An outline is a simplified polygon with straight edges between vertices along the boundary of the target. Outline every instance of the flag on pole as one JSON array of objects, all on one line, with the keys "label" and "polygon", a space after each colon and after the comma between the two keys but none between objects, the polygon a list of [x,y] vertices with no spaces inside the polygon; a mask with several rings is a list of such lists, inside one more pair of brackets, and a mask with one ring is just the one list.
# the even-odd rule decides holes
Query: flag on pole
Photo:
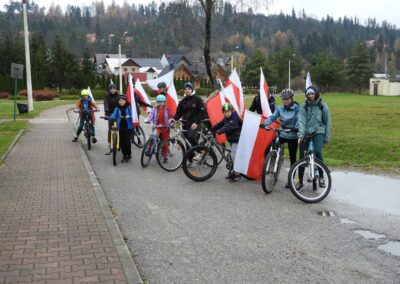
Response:
[{"label": "flag on pole", "polygon": [[96,103],[94,97],[90,88],[90,87],[89,85],[87,89],[89,93],[89,95],[92,99],[93,102]]},{"label": "flag on pole", "polygon": [[233,90],[236,101],[236,104],[239,108],[238,114],[240,114],[240,117],[243,117],[245,110],[245,103],[242,85],[239,77],[236,71],[235,67],[229,77],[228,81],[226,82],[225,87],[227,87],[231,85],[233,86]]},{"label": "flag on pole", "polygon": [[[224,95],[220,92],[222,91],[215,91],[214,93],[210,95],[210,96],[205,102],[205,104],[207,112],[211,125],[213,126],[222,120],[224,117],[222,110],[222,107],[225,102]],[[216,136],[216,140],[221,144],[226,143],[227,139],[225,134],[219,134]]]},{"label": "flag on pole", "polygon": [[132,76],[129,72],[128,77],[128,85],[126,97],[127,97],[127,102],[129,102],[131,106],[132,116],[133,125],[136,127],[139,126],[139,122],[137,110],[134,93],[134,86]]},{"label": "flag on pole", "polygon": [[260,96],[262,111],[262,115],[265,117],[269,117],[272,113],[269,105],[268,98],[268,92],[269,94],[268,86],[263,73],[262,68],[260,68],[261,73],[260,76]]},{"label": "flag on pole", "polygon": [[[244,118],[240,137],[234,163],[234,169],[235,171],[246,175],[251,178],[258,180],[261,179],[262,172],[262,168],[264,164],[265,152],[268,146],[275,137],[275,132],[262,129],[258,126],[266,119],[258,114],[246,110]],[[273,122],[271,126],[275,128],[279,126],[278,122]]]},{"label": "flag on pole", "polygon": [[147,83],[150,88],[154,90],[158,90],[157,84],[161,82],[165,82],[167,86],[166,105],[169,109],[171,113],[172,117],[173,116],[175,115],[178,103],[178,99],[176,90],[174,84],[174,70],[171,70],[170,72],[158,78],[152,80],[148,80]]},{"label": "flag on pole", "polygon": [[[135,83],[135,94],[137,94],[140,98],[143,101],[148,104],[152,104],[151,103],[141,83],[139,79],[137,79]],[[141,107],[147,112],[151,111],[145,106]]]},{"label": "flag on pole", "polygon": [[307,72],[306,80],[306,84],[305,89],[306,89],[311,86],[312,86],[311,75],[310,77],[310,72]]},{"label": "flag on pole", "polygon": [[240,110],[235,97],[234,88],[231,84],[227,87],[224,88],[221,81],[219,79],[219,82],[221,86],[221,91],[220,91],[222,95],[221,98],[222,106],[226,101],[230,103],[231,103],[233,107],[239,116],[240,117],[242,117],[242,115],[240,112]]}]

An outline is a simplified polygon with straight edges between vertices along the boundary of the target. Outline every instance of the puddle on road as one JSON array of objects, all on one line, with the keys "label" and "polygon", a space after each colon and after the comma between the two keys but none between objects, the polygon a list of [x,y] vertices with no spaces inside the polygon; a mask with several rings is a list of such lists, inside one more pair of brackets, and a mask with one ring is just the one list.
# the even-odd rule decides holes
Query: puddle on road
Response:
[{"label": "puddle on road", "polygon": [[381,245],[378,246],[378,249],[382,250],[392,255],[400,256],[400,242],[398,241],[392,241],[385,244]]},{"label": "puddle on road", "polygon": [[336,216],[336,213],[334,211],[324,210],[320,210],[322,211],[318,211],[317,214],[320,216],[328,216],[328,217],[332,216]]},{"label": "puddle on road", "polygon": [[385,236],[384,234],[380,234],[374,233],[368,230],[355,230],[354,232],[360,235],[369,240],[375,240],[385,238]]},{"label": "puddle on road", "polygon": [[345,224],[357,224],[357,222],[347,218],[340,218],[340,223]]}]

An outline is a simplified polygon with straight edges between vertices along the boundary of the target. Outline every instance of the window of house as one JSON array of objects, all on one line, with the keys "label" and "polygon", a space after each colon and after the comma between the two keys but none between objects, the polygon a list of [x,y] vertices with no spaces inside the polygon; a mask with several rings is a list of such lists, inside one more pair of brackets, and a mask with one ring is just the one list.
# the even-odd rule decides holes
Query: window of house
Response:
[{"label": "window of house", "polygon": [[128,68],[124,68],[124,72],[127,72],[128,70]]}]

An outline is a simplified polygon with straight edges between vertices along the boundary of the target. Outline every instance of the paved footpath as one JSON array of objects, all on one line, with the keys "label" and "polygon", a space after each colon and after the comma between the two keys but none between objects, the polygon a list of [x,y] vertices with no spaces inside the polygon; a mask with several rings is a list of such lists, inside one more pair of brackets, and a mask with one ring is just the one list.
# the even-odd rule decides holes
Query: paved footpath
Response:
[{"label": "paved footpath", "polygon": [[49,110],[33,121],[30,126],[7,158],[5,166],[0,167],[0,283],[138,283],[142,281],[135,274],[136,270],[120,234],[110,214],[101,189],[96,184],[96,179],[88,171],[88,163],[80,143],[71,143],[73,133],[71,125],[66,118],[64,106]]}]

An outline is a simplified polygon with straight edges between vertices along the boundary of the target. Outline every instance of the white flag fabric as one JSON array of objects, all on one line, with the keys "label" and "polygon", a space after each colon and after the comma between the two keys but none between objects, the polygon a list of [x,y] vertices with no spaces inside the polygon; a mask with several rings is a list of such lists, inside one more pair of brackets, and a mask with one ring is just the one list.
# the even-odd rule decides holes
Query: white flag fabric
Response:
[{"label": "white flag fabric", "polygon": [[[138,79],[136,79],[135,86],[135,92],[142,100],[148,104],[152,104],[151,103],[142,85],[140,80]],[[145,111],[148,112],[150,112],[150,108],[146,107],[145,106]]]},{"label": "white flag fabric", "polygon": [[307,72],[306,81],[305,89],[306,89],[311,86],[312,86],[311,75],[310,77],[310,72]]},{"label": "white flag fabric", "polygon": [[94,97],[90,88],[90,87],[89,85],[87,89],[89,93],[89,95],[92,99],[93,102],[96,103]]},{"label": "white flag fabric", "polygon": [[236,68],[235,67],[230,75],[228,80],[225,86],[227,87],[231,85],[233,85],[233,89],[236,101],[236,105],[240,108],[239,109],[238,115],[239,113],[241,117],[243,117],[245,109],[245,103],[242,85],[238,74],[236,70]]},{"label": "white flag fabric", "polygon": [[167,86],[167,91],[166,104],[170,111],[173,116],[175,115],[177,106],[178,104],[178,99],[176,90],[174,84],[174,70],[171,70],[171,71],[164,75],[158,78],[152,80],[148,80],[147,83],[150,88],[154,90],[158,90],[157,84],[161,82],[165,82]]},{"label": "white flag fabric", "polygon": [[266,117],[269,117],[272,113],[269,104],[268,99],[268,95],[269,91],[268,90],[268,86],[264,76],[262,68],[260,68],[261,73],[260,76],[260,98],[262,110],[262,115]]},{"label": "white flag fabric", "polygon": [[139,121],[138,116],[136,104],[134,93],[134,86],[132,76],[129,72],[128,77],[128,86],[127,93],[126,98],[127,96],[127,101],[130,103],[132,112],[132,121],[135,126],[137,126],[139,125]]},{"label": "white flag fabric", "polygon": [[[239,107],[237,103],[234,91],[234,88],[232,84],[230,84],[226,87],[224,88],[221,81],[219,80],[221,87],[221,91],[224,97],[233,107],[239,116],[240,117],[242,117]],[[222,105],[226,102],[224,101],[222,101],[222,95],[221,97],[221,101]]]}]

